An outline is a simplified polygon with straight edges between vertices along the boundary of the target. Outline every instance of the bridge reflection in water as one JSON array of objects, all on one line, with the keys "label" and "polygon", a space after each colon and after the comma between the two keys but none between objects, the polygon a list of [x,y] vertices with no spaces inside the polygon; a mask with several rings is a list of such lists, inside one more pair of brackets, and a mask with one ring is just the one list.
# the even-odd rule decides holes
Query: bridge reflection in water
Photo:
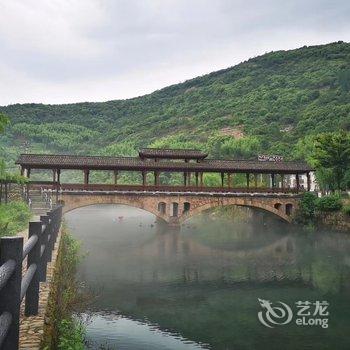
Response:
[{"label": "bridge reflection in water", "polygon": [[[336,233],[304,234],[289,231],[287,225],[273,221],[271,216],[254,215],[252,222],[244,219],[233,222],[217,215],[195,217],[185,223],[180,230],[171,230],[154,222],[155,217],[140,210],[121,206],[98,205],[74,210],[66,214],[67,221],[74,234],[83,241],[84,246],[89,252],[79,271],[79,277],[99,296],[89,310],[92,322],[88,329],[88,338],[113,347],[125,349],[218,349],[281,349],[281,343],[286,350],[299,348],[318,349],[330,349],[329,345],[337,338],[337,349],[349,349],[349,339],[336,337],[350,327],[348,295],[350,291],[350,252],[350,238]],[[291,305],[300,300],[327,300],[332,305],[331,326],[326,332],[322,329],[310,328],[300,329],[292,325],[269,330],[258,323],[257,314],[259,310],[258,298],[276,301],[281,300]],[[153,330],[142,341],[133,334],[139,327],[123,328],[123,322],[118,323],[121,317],[131,322],[140,322]],[[166,346],[151,336],[161,330],[180,341],[183,345]],[[102,331],[104,322],[115,327],[106,326],[107,334]],[[194,342],[186,346],[186,338]],[[283,339],[290,339],[286,344]]]}]

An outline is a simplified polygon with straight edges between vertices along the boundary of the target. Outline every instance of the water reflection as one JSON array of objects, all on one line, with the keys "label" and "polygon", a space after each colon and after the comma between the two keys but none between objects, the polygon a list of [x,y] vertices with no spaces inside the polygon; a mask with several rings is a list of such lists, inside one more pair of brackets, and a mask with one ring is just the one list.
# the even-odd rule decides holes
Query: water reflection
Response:
[{"label": "water reflection", "polygon": [[[102,206],[81,208],[66,215],[69,226],[77,237],[81,239],[89,253],[79,269],[79,276],[98,297],[91,307],[92,320],[88,328],[88,338],[96,344],[107,344],[109,348],[126,349],[281,349],[282,344],[284,349],[331,349],[335,343],[338,349],[349,349],[350,341],[345,337],[338,337],[350,327],[349,283],[350,267],[350,241],[348,236],[334,233],[305,234],[298,232],[288,232],[289,227],[256,215],[254,220],[242,220],[235,222],[214,216],[195,218],[179,231],[172,230],[155,223],[155,217],[143,211],[123,206]],[[328,300],[330,304],[330,328],[326,329],[314,327],[298,327],[292,324],[270,330],[258,323],[257,313],[260,309],[257,298],[275,301],[281,300],[292,305],[299,300]]]}]

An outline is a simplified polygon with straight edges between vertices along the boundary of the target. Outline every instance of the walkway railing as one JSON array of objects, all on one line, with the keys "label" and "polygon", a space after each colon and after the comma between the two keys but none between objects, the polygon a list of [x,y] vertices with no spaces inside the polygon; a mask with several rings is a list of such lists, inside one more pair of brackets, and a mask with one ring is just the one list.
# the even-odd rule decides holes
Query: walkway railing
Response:
[{"label": "walkway railing", "polygon": [[[29,231],[27,243],[23,244],[23,237],[6,237],[0,238],[0,350],[17,350],[19,345],[19,337],[20,305],[25,297],[25,316],[38,315],[39,297],[39,283],[46,281],[47,263],[51,261],[52,257],[52,253],[57,238],[61,223],[62,215],[62,206],[59,206],[40,217],[40,221],[29,223]],[[23,262],[27,257],[27,266],[25,272],[22,274]]]},{"label": "walkway railing", "polygon": [[41,188],[62,191],[64,192],[69,191],[120,191],[125,192],[129,191],[132,192],[136,191],[145,192],[182,192],[205,193],[290,193],[294,194],[304,192],[304,189],[300,188],[299,191],[295,188],[291,188],[285,187],[286,188],[276,187],[272,188],[266,187],[220,187],[198,186],[183,186],[175,185],[177,186],[165,185],[137,185],[91,184],[86,185],[84,184],[47,184],[49,183],[43,184],[33,182],[31,185],[34,189],[35,186]]}]

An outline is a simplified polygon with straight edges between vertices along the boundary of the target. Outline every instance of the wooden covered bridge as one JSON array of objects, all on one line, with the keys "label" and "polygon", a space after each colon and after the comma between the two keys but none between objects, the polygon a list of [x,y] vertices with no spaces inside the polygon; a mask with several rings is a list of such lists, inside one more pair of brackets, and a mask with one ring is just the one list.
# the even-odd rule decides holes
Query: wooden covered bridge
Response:
[{"label": "wooden covered bridge", "polygon": [[[78,207],[98,203],[117,203],[130,205],[144,209],[171,223],[177,224],[196,213],[214,206],[234,204],[260,208],[272,212],[287,221],[291,221],[291,214],[297,206],[301,192],[310,190],[311,184],[310,174],[313,170],[304,162],[283,161],[277,157],[260,157],[256,160],[234,160],[208,159],[207,154],[198,150],[182,149],[157,149],[148,148],[139,150],[139,157],[86,156],[42,154],[21,154],[16,163],[21,166],[21,174],[30,178],[31,172],[35,169],[52,171],[52,181],[31,181],[29,187],[40,187],[45,190],[56,191],[58,197],[65,205],[65,211],[71,210]],[[90,171],[108,171],[113,173],[113,183],[107,184],[100,184],[90,183]],[[61,182],[61,175],[64,170],[74,170],[83,171],[82,183],[74,184]],[[139,184],[118,184],[118,174],[122,172],[137,172],[141,174],[141,180]],[[184,183],[177,185],[161,184],[160,173],[180,173]],[[205,186],[204,181],[204,173],[219,173],[221,178],[221,186]],[[244,174],[246,186],[242,187],[235,186],[233,179],[238,174]],[[300,176],[306,177],[306,183],[301,185]],[[150,172],[153,176],[152,182],[148,181]],[[291,186],[291,178],[294,178],[294,186]]]}]

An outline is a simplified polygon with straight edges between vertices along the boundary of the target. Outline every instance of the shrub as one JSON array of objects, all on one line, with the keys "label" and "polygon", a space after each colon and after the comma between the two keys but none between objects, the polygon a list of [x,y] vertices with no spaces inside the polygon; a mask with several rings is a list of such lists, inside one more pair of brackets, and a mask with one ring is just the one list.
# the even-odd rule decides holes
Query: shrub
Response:
[{"label": "shrub", "polygon": [[304,215],[305,216],[310,218],[314,216],[315,208],[315,203],[317,199],[317,196],[314,194],[310,192],[305,192],[307,193],[304,193],[301,201],[300,206],[301,211]]},{"label": "shrub", "polygon": [[341,209],[342,208],[342,204],[341,199],[339,195],[328,195],[330,196],[326,196],[319,198],[317,198],[315,202],[316,208],[317,210],[322,211],[336,211]]},{"label": "shrub", "polygon": [[7,204],[0,204],[0,236],[11,236],[16,234],[22,230],[26,227],[31,216],[31,213],[27,204],[23,202],[17,201],[15,202],[11,202]]},{"label": "shrub", "polygon": [[76,320],[70,319],[63,319],[59,324],[59,332],[60,336],[57,348],[60,350],[84,350],[85,348],[84,343],[85,329],[83,325]]},{"label": "shrub", "polygon": [[343,213],[349,216],[350,216],[350,204],[346,204],[348,205],[344,205],[342,209]]}]

